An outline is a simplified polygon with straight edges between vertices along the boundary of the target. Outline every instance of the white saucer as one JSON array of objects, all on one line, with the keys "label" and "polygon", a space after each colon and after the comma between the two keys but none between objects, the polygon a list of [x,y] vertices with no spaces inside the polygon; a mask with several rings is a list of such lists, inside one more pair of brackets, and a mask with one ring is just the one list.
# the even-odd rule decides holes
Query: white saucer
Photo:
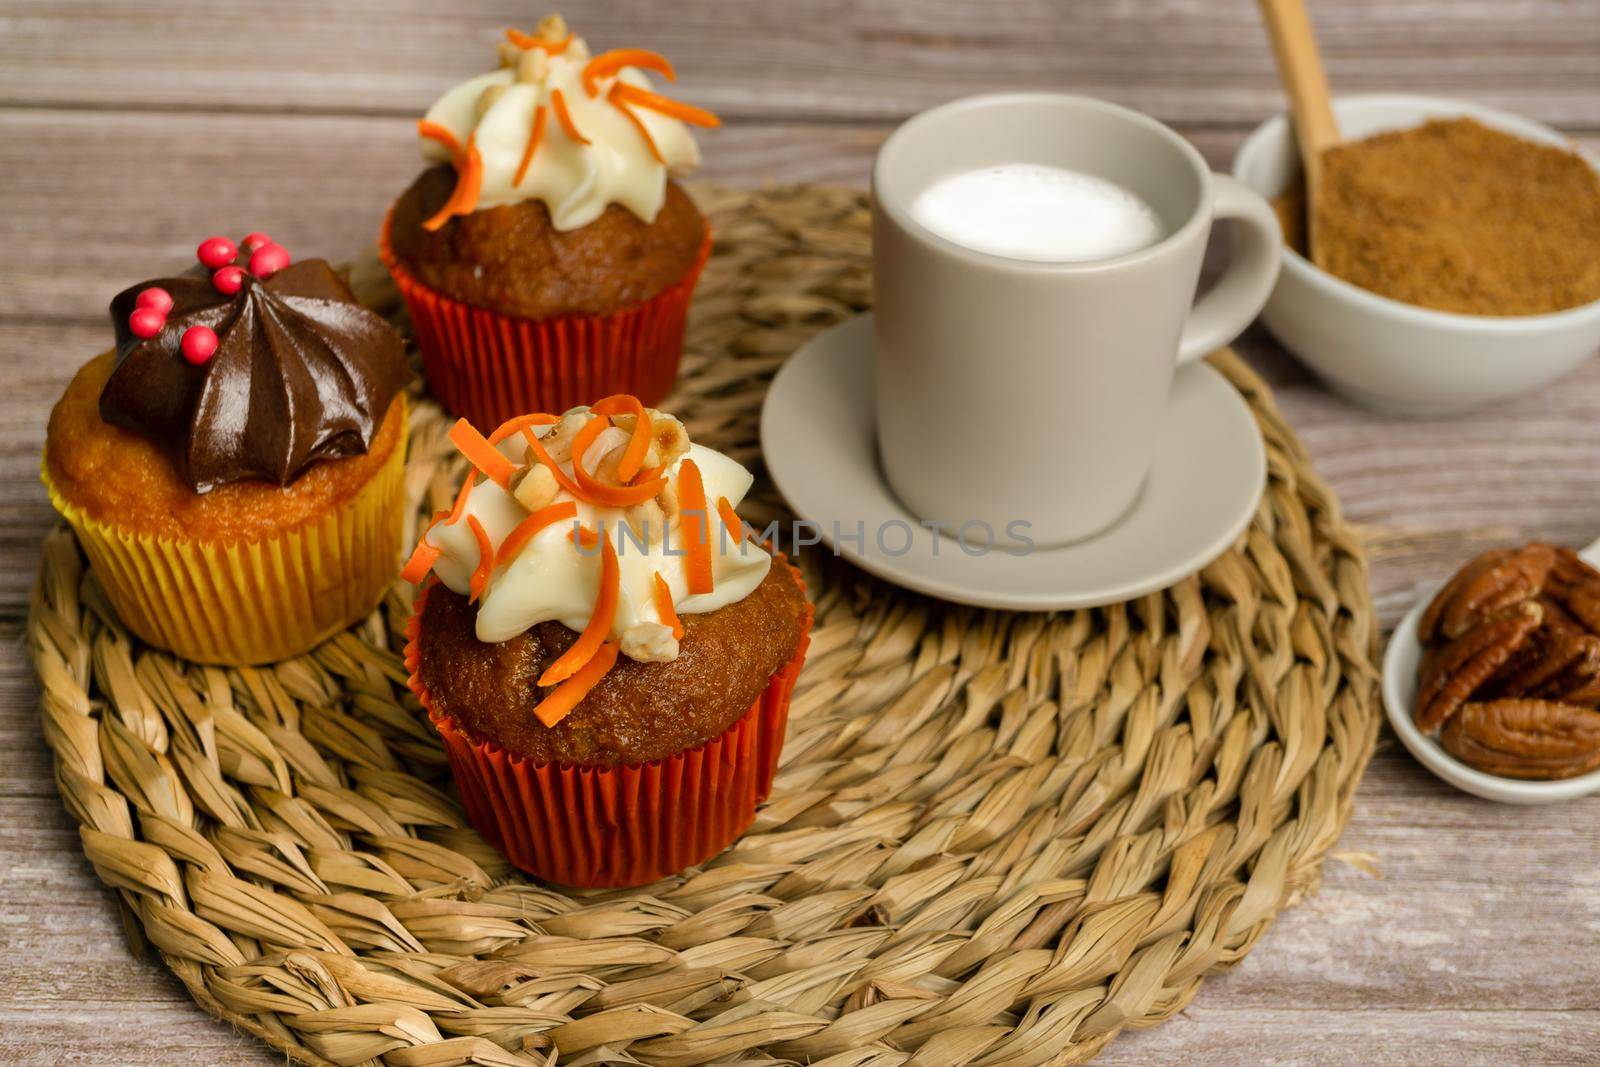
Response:
[{"label": "white saucer", "polygon": [[[1244,400],[1218,372],[1202,362],[1180,369],[1173,384],[1164,433],[1148,480],[1132,510],[1111,529],[1084,542],[1022,554],[962,545],[923,526],[895,497],[882,476],[875,444],[871,316],[862,314],[813,338],[780,368],[764,401],[760,436],[769,473],[797,516],[818,525],[823,542],[865,570],[898,585],[946,600],[984,607],[1036,611],[1081,608],[1125,600],[1166,587],[1199,570],[1227,549],[1251,521],[1265,485],[1265,452],[1259,429]],[[859,522],[864,524],[865,539],[854,541]]]}]

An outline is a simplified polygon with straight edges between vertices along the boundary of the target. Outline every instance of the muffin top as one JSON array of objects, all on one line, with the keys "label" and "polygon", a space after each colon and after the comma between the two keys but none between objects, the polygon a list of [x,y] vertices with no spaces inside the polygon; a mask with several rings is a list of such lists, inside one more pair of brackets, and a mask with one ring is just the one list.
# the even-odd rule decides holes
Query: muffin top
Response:
[{"label": "muffin top", "polygon": [[657,95],[643,71],[649,69],[675,81],[674,70],[665,58],[641,49],[619,49],[592,56],[585,41],[571,34],[561,16],[549,16],[532,35],[508,29],[498,69],[456,85],[437,100],[419,124],[422,153],[428,161],[453,165],[457,178],[453,194],[423,225],[436,230],[456,215],[535,199],[547,206],[552,227],[561,232],[589,225],[611,205],[620,205],[647,223],[653,221],[664,203],[669,175],[682,175],[699,163],[699,153],[687,125],[716,126],[719,120],[709,112]]},{"label": "muffin top", "polygon": [[106,351],[81,367],[50,414],[45,445],[45,465],[50,485],[63,501],[90,519],[166,539],[194,539],[231,544],[259,540],[317,520],[355,497],[405,445],[405,405],[403,396],[394,397],[367,452],[337,462],[317,463],[287,487],[259,479],[233,482],[204,493],[195,493],[165,452],[144,435],[110,424],[99,415],[99,400],[115,364],[116,352]]},{"label": "muffin top", "polygon": [[225,237],[208,237],[197,249],[198,265],[180,276],[155,279],[127,288],[114,297],[109,308],[116,332],[115,361],[98,396],[98,413],[105,422],[143,437],[163,452],[192,492],[202,494],[229,483],[251,481],[288,486],[322,461],[366,455],[407,375],[402,338],[378,315],[359,305],[342,279],[321,259],[292,263],[288,252],[261,233],[252,233],[237,246]]},{"label": "muffin top", "polygon": [[549,690],[538,687],[538,680],[579,638],[579,634],[557,622],[541,623],[500,643],[486,644],[474,638],[475,607],[468,598],[439,583],[428,588],[418,627],[419,675],[435,713],[452,719],[473,738],[542,763],[605,766],[662,759],[693,748],[723,733],[748,712],[775,672],[793,660],[804,625],[806,598],[789,567],[773,565],[750,594],[713,612],[683,615],[679,653],[669,662],[641,662],[622,655],[565,717],[547,727],[536,712]]},{"label": "muffin top", "polygon": [[[529,710],[544,727],[555,727],[624,659],[643,664],[670,664],[678,659],[688,632],[684,618],[712,614],[744,600],[765,583],[773,559],[746,530],[734,510],[753,480],[738,462],[691,441],[680,422],[627,396],[615,396],[558,416],[539,414],[512,419],[485,438],[461,419],[450,437],[473,464],[450,511],[436,514],[402,576],[420,582],[431,570],[445,587],[476,606],[470,618],[478,645],[504,645],[537,630],[549,661],[539,658],[538,693]],[[562,648],[561,628],[575,636]]]},{"label": "muffin top", "polygon": [[676,182],[668,182],[665,203],[653,222],[647,223],[614,203],[586,227],[563,232],[553,228],[546,205],[536,200],[471,213],[434,232],[424,229],[420,223],[434,214],[454,192],[455,172],[445,165],[424,170],[394,205],[387,237],[394,255],[421,283],[461,301],[501,313],[535,319],[574,315],[607,315],[642,302],[687,278],[704,251],[707,225],[691,199]]}]

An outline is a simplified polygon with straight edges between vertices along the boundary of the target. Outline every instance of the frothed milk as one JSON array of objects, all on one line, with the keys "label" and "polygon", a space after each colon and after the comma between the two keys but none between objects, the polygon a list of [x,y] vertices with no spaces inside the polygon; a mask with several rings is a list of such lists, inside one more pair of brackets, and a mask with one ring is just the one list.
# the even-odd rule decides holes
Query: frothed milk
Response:
[{"label": "frothed milk", "polygon": [[1165,236],[1164,226],[1152,208],[1140,196],[1117,184],[1089,174],[1047,165],[1014,163],[967,171],[941,179],[918,195],[911,204],[911,214],[924,227],[943,238],[976,251],[1029,261],[1074,262],[1107,259],[1153,245]]}]

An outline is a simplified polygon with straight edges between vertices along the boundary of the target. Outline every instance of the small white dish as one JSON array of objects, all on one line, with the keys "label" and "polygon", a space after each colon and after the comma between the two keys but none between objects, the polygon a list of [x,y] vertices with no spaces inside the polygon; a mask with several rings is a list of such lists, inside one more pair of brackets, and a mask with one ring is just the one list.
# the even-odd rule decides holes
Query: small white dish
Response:
[{"label": "small white dish", "polygon": [[[1320,270],[1300,254],[1285,247],[1279,279],[1261,318],[1276,337],[1340,394],[1373,410],[1409,415],[1440,416],[1465,412],[1534,390],[1570,372],[1600,349],[1600,300],[1553,314],[1507,317],[1465,315],[1425,309],[1383,297]],[[1510,113],[1458,100],[1408,95],[1373,95],[1339,98],[1333,105],[1344,138],[1353,140],[1385,130],[1418,126],[1431,117],[1467,116],[1527,140],[1573,149],[1572,141],[1554,129]],[[1258,127],[1238,150],[1231,173],[1268,199],[1279,195],[1301,169],[1286,118],[1279,115]]]},{"label": "small white dish", "polygon": [[[1417,634],[1418,620],[1442,584],[1420,599],[1400,622],[1390,639],[1384,658],[1382,688],[1389,721],[1404,745],[1418,761],[1446,782],[1481,798],[1509,804],[1541,804],[1573,799],[1600,792],[1600,770],[1571,778],[1551,781],[1523,780],[1502,777],[1477,770],[1453,758],[1434,737],[1423,733],[1413,722],[1411,711],[1415,698],[1421,649]],[[1590,564],[1600,564],[1600,541],[1579,553]]]},{"label": "small white dish", "polygon": [[925,526],[896,499],[883,478],[875,442],[871,315],[862,315],[817,335],[790,358],[775,376],[762,408],[761,441],[769,473],[799,518],[812,522],[824,543],[865,570],[895,584],[950,601],[984,607],[1038,611],[1088,607],[1129,599],[1170,585],[1196,572],[1228,548],[1251,521],[1266,482],[1265,453],[1260,431],[1244,400],[1218,372],[1199,362],[1177,372],[1154,466],[1132,510],[1106,532],[1076,544],[1026,552],[977,546],[975,529],[966,546]]}]

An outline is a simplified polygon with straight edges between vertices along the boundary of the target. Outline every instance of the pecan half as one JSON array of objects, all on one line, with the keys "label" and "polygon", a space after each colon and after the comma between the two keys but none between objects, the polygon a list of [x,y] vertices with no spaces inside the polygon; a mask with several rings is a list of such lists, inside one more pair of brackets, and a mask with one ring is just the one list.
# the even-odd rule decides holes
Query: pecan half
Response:
[{"label": "pecan half", "polygon": [[1547,580],[1547,586],[1551,591],[1560,593],[1575,586],[1592,582],[1600,582],[1600,571],[1584,561],[1573,548],[1562,546],[1555,546],[1556,559]]},{"label": "pecan half", "polygon": [[1560,593],[1559,600],[1572,618],[1589,631],[1600,633],[1600,578],[1593,581],[1576,583],[1563,589]]},{"label": "pecan half", "polygon": [[1454,639],[1464,634],[1486,619],[1540,593],[1557,559],[1555,546],[1534,542],[1516,551],[1490,550],[1468,564],[1429,605],[1419,623],[1419,638],[1426,643],[1438,639]]},{"label": "pecan half", "polygon": [[1436,595],[1426,608],[1418,623],[1418,638],[1425,646],[1433,643],[1439,635],[1439,627],[1446,610],[1468,584],[1472,583],[1486,570],[1510,557],[1514,551],[1510,549],[1499,548],[1486,551],[1468,562],[1456,573]]},{"label": "pecan half", "polygon": [[1558,699],[1565,703],[1587,708],[1600,708],[1600,673],[1571,689],[1560,694]]},{"label": "pecan half", "polygon": [[1489,689],[1498,696],[1547,698],[1556,699],[1587,684],[1600,672],[1600,638],[1584,632],[1554,632],[1543,625],[1495,677]]},{"label": "pecan half", "polygon": [[1506,699],[1483,703],[1465,703],[1445,725],[1439,740],[1449,754],[1483,771],[1507,777],[1530,779],[1563,779],[1600,767],[1600,712],[1558,702],[1527,699]]},{"label": "pecan half", "polygon": [[1579,634],[1590,632],[1567,609],[1561,600],[1556,599],[1553,595],[1541,594],[1537,599],[1544,611],[1542,631],[1552,636],[1571,634]]},{"label": "pecan half", "polygon": [[1428,658],[1419,686],[1414,707],[1414,717],[1419,729],[1429,732],[1440,726],[1503,667],[1541,624],[1544,611],[1536,601],[1526,599],[1499,614],[1484,619]]}]

